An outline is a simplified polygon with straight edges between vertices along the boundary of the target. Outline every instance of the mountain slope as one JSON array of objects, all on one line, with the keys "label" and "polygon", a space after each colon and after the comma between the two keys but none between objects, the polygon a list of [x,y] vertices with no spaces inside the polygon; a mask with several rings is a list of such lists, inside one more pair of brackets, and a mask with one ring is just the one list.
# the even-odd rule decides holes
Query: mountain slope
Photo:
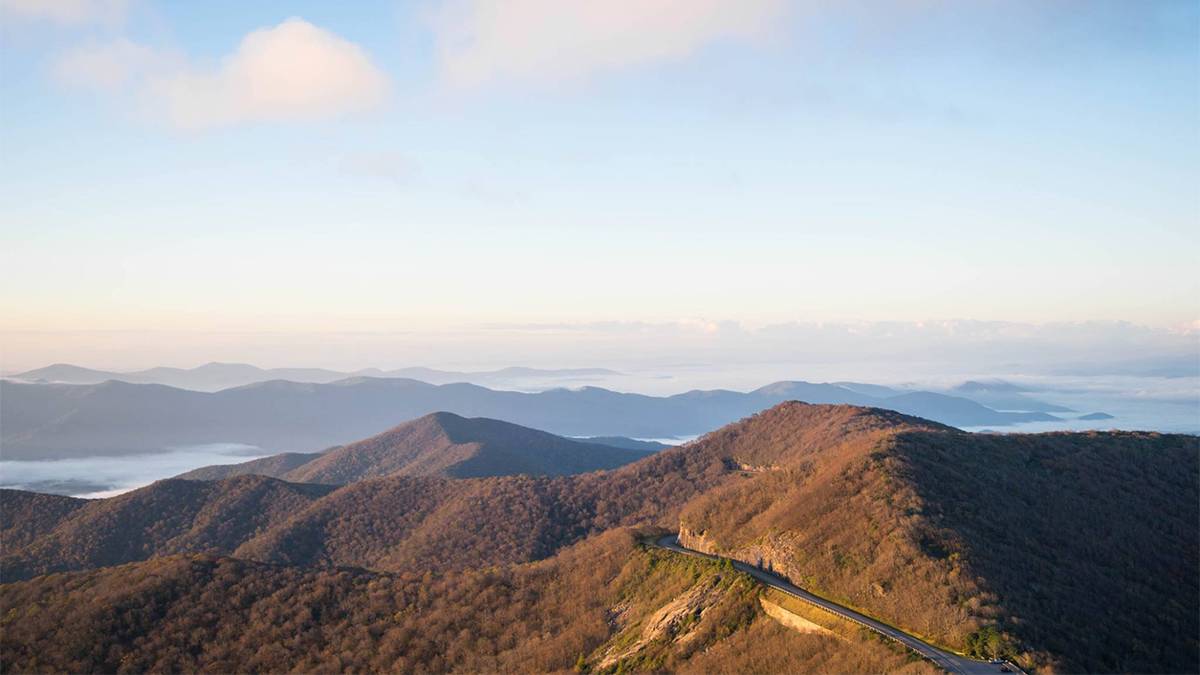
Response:
[{"label": "mountain slope", "polygon": [[237,557],[277,564],[326,567],[353,566],[391,572],[426,570],[457,570],[542,559],[594,530],[582,530],[577,517],[564,513],[561,504],[568,480],[518,476],[462,480],[429,477],[396,477],[352,483],[296,512],[291,518],[249,540],[231,552]]},{"label": "mountain slope", "polygon": [[113,382],[87,386],[29,384],[0,380],[2,442],[8,459],[30,459],[162,451],[165,447],[234,442],[256,446],[274,452],[307,452],[364,438],[391,427],[397,419],[412,419],[441,410],[468,417],[489,417],[566,436],[618,435],[637,438],[667,437],[703,433],[787,400],[886,407],[960,426],[997,425],[1052,417],[998,412],[962,398],[912,394],[879,399],[834,385],[797,382],[777,383],[751,392],[697,391],[666,397],[621,393],[590,387],[574,390],[559,389],[534,393],[497,391],[469,384],[430,385],[416,380],[355,378],[327,384],[305,384],[275,380],[208,394],[154,385]]},{"label": "mountain slope", "polygon": [[322,456],[323,452],[313,453],[283,453],[239,463],[205,466],[174,476],[178,479],[211,481],[245,475],[257,475],[278,478],[282,478],[290,472]]},{"label": "mountain slope", "polygon": [[[332,448],[319,453],[282,453],[244,462],[200,467],[174,477],[189,480],[215,480],[248,474],[315,483],[351,483],[355,480],[385,476],[507,476],[524,472],[541,476],[559,476],[619,466],[672,446],[616,436],[592,438],[565,438],[492,420],[481,419],[467,420],[448,413],[435,413],[349,446]],[[334,458],[317,462],[334,451],[338,453]],[[451,438],[451,427],[457,436]]]},{"label": "mountain slope", "polygon": [[[38,527],[39,536],[26,536],[23,547],[7,537],[0,560],[0,577],[9,580],[60,571],[112,565],[180,552],[229,552],[246,539],[281,522],[308,503],[331,491],[329,487],[314,485],[298,485],[258,476],[245,476],[217,482],[166,480],[119,496],[101,500],[73,500],[54,517]],[[31,502],[26,493],[7,490],[0,494],[0,508],[6,513]]]},{"label": "mountain slope", "polygon": [[[990,656],[993,651],[1018,655],[1023,663],[1077,672],[1187,672],[1197,666],[1200,597],[1200,535],[1194,525],[1200,514],[1200,451],[1196,437],[1137,433],[978,435],[949,430],[896,428],[871,441],[828,446],[810,463],[781,462],[750,475],[744,482],[721,485],[689,503],[681,517],[681,540],[689,547],[765,565],[805,587],[948,646]],[[738,433],[736,425],[720,433]]]},{"label": "mountain slope", "polygon": [[[285,496],[263,500],[253,511],[274,514],[255,526],[227,532],[211,526],[227,520],[197,517],[199,499],[132,499],[140,508],[79,507],[48,534],[38,535],[0,570],[5,580],[49,569],[72,569],[187,551],[216,550],[292,569],[348,566],[403,575],[468,574],[501,566],[549,560],[627,527],[680,530],[683,544],[770,567],[795,583],[945,646],[981,655],[1006,654],[1028,667],[1075,672],[1194,672],[1200,658],[1200,531],[1200,441],[1193,436],[1122,432],[1019,435],[972,434],[884,409],[785,403],[685,444],[611,471],[556,477],[517,476],[463,479],[398,476],[360,481],[307,499],[292,499],[286,490],[319,489],[256,478]],[[93,546],[86,539],[128,529],[137,534],[131,541]],[[86,524],[85,514],[108,512],[118,515]],[[566,621],[554,630],[583,630],[582,625]],[[604,661],[604,651],[583,656]]]},{"label": "mountain slope", "polygon": [[21,547],[50,532],[64,519],[77,510],[91,503],[86,500],[63,496],[6,489],[0,489],[0,541],[0,550],[11,550]]},{"label": "mountain slope", "polygon": [[765,413],[746,421],[755,432],[714,433],[688,445],[670,449],[612,471],[561,477],[510,477],[449,481],[426,478],[391,478],[353,483],[315,502],[284,523],[237,548],[236,556],[280,564],[319,565],[355,565],[388,571],[419,569],[436,560],[439,569],[462,569],[490,564],[529,561],[549,556],[563,546],[615,527],[651,525],[674,529],[681,509],[691,500],[722,483],[744,481],[738,464],[766,465],[786,461],[802,462],[829,447],[875,437],[900,424],[922,429],[944,427],[887,411],[840,406],[795,405]]},{"label": "mountain slope", "polygon": [[646,452],[580,442],[501,421],[482,418],[467,419],[451,413],[438,412],[401,425],[368,439],[334,449],[287,473],[285,477],[292,481],[342,484],[365,479],[393,475],[441,475],[460,478],[522,474],[541,475],[564,475],[617,467],[645,457]]},{"label": "mountain slope", "polygon": [[0,657],[12,672],[291,672],[533,672],[661,670],[701,672],[883,672],[932,673],[932,669],[871,639],[842,640],[787,630],[759,610],[757,590],[744,576],[712,564],[638,548],[631,533],[618,530],[585,542],[541,563],[452,573],[388,575],[352,569],[310,570],[206,556],[176,556],[118,567],[0,585]]}]

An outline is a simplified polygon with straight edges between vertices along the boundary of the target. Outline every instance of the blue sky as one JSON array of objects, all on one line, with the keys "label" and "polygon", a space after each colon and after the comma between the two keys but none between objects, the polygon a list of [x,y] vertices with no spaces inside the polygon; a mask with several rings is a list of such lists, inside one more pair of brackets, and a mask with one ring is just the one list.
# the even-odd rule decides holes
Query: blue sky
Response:
[{"label": "blue sky", "polygon": [[165,3],[106,0],[0,1],[0,266],[0,331],[43,336],[95,330],[430,331],[493,324],[734,321],[749,327],[785,322],[975,320],[1036,323],[1124,320],[1165,330],[1195,330],[1200,316],[1200,107],[1197,88],[1200,11],[1196,2],[788,2],[784,0],[651,0],[631,2],[436,0],[419,3]]}]

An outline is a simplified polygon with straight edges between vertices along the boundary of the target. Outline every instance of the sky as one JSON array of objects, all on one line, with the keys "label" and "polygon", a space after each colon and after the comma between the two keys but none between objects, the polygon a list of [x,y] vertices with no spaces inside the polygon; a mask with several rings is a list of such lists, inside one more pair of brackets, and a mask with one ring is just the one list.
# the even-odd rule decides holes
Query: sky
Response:
[{"label": "sky", "polygon": [[273,365],[381,366],[526,361],[578,366],[645,353],[663,359],[802,348],[816,330],[831,354],[847,329],[878,337],[861,349],[884,354],[891,335],[1028,334],[1084,334],[1112,359],[1195,350],[1200,321],[1200,4],[1192,1],[894,0],[431,0],[420,2],[155,2],[151,0],[0,0],[0,368],[10,371],[62,360],[98,367],[188,366],[219,358]]}]

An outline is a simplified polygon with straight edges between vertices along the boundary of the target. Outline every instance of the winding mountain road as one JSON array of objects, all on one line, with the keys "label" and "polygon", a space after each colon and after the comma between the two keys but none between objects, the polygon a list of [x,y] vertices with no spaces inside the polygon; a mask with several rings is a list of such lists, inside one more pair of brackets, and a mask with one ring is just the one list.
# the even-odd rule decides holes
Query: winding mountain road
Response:
[{"label": "winding mountain road", "polygon": [[[967,658],[935,647],[911,635],[852,610],[805,591],[774,574],[737,560],[729,559],[735,569],[750,575],[762,583],[799,599],[817,606],[845,619],[852,621],[906,646],[950,673],[969,675],[1006,672],[1000,669],[1005,666],[1013,673],[1023,673],[1020,669],[1010,664],[991,663]],[[656,546],[683,554],[715,560],[727,560],[720,557],[685,548],[679,544],[677,536],[673,534],[661,537],[654,542]]]}]

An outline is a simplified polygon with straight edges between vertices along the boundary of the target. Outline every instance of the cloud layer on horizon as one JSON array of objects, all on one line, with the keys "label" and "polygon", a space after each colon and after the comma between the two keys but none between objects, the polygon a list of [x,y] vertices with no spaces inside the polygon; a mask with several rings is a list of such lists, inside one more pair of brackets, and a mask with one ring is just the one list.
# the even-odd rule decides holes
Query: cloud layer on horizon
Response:
[{"label": "cloud layer on horizon", "polygon": [[[192,365],[212,360],[248,362],[271,366],[319,366],[350,370],[368,366],[441,365],[503,366],[510,365],[627,367],[718,363],[730,368],[784,362],[815,364],[872,382],[914,377],[923,372],[1121,374],[1150,374],[1200,378],[1199,335],[1185,327],[1170,329],[1119,321],[1036,323],[974,320],[817,322],[801,321],[755,326],[732,320],[699,320],[691,321],[642,322],[634,321],[449,325],[407,330],[383,328],[316,332],[280,327],[274,331],[36,331],[0,330],[8,349],[7,368],[11,373],[60,361],[84,363],[92,367],[131,370],[165,364]],[[868,364],[860,375],[847,364]]]},{"label": "cloud layer on horizon", "polygon": [[77,25],[96,22],[105,23],[115,23],[124,16],[129,4],[127,0],[0,0],[0,13],[26,21],[37,21],[42,20],[63,25]]}]

